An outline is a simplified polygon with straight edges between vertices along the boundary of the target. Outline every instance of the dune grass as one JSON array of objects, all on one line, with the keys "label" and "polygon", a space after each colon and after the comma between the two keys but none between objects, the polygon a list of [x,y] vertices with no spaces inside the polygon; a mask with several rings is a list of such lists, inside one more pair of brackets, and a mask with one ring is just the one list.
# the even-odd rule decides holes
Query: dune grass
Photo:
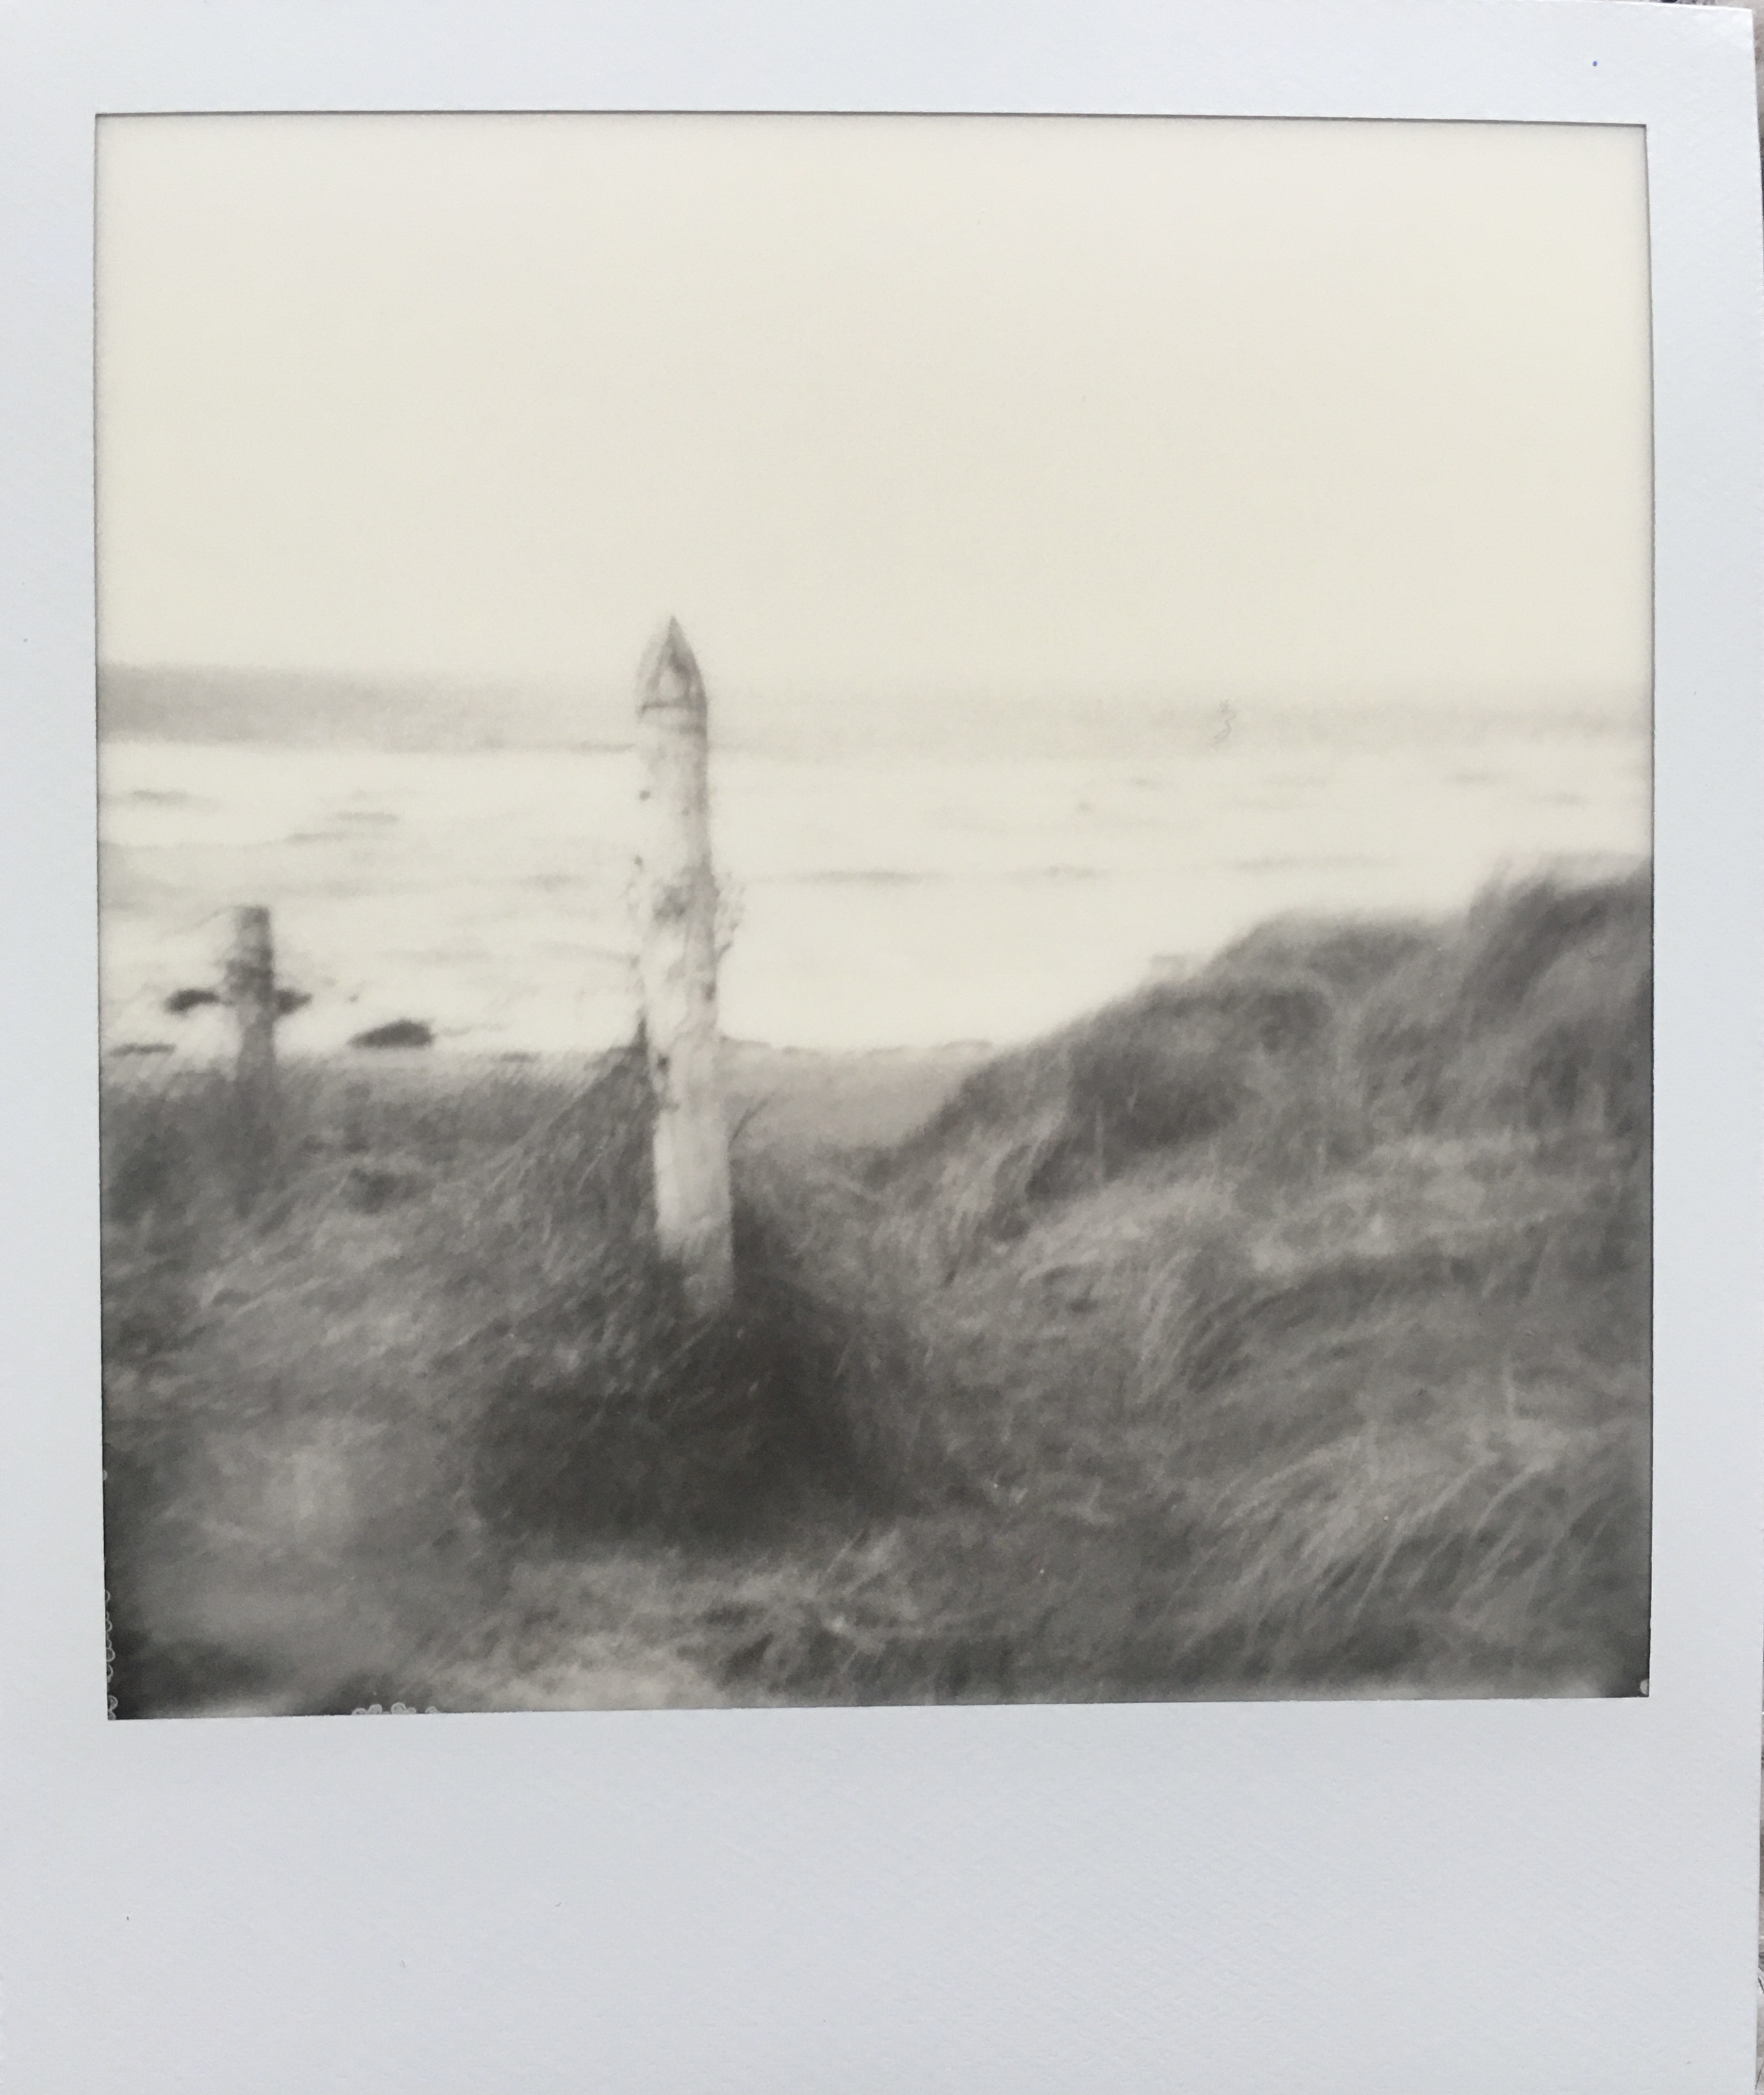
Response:
[{"label": "dune grass", "polygon": [[1649,1662],[1650,885],[1645,873],[1597,884],[1539,882],[1492,892],[1451,925],[1271,924],[1185,981],[1158,983],[1041,1043],[917,1082],[938,1104],[903,1135],[874,1104],[902,1065],[862,1057],[736,1072],[736,1300],[723,1318],[695,1324],[652,1249],[646,1088],[635,1052],[610,1057],[585,1081],[518,1065],[486,1073],[354,1061],[288,1071],[275,1179],[254,1200],[237,1182],[225,1082],[207,1072],[115,1068],[105,1098],[106,1515],[117,1709],[345,1710],[376,1702],[446,1708],[1357,1693],[1636,1692]]}]

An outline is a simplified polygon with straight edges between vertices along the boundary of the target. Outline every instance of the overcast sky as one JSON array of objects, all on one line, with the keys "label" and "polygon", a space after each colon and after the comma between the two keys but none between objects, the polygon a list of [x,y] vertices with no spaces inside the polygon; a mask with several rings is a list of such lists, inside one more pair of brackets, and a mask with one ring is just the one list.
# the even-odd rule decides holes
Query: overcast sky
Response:
[{"label": "overcast sky", "polygon": [[964,695],[1388,698],[1640,706],[1648,687],[1651,617],[1645,169],[1640,131],[1589,128],[1162,120],[447,116],[116,119],[100,127],[99,245],[100,639],[106,660],[623,684],[658,616],[677,613],[709,669],[733,688],[785,699]]}]

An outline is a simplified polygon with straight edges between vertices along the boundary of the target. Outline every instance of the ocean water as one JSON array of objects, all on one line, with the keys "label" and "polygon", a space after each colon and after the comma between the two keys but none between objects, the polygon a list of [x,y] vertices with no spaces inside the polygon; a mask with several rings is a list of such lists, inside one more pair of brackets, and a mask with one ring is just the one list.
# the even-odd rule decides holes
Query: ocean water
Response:
[{"label": "ocean water", "polygon": [[[1325,720],[1169,738],[1136,755],[1088,757],[719,751],[713,757],[714,843],[729,904],[721,1015],[730,1035],[812,1048],[877,1048],[1025,1039],[1284,913],[1426,914],[1459,908],[1489,880],[1557,864],[1588,869],[1633,861],[1649,849],[1649,743],[1640,729],[1460,720],[1391,737]],[[400,751],[125,740],[102,747],[100,812],[104,1027],[109,1047],[167,1043],[181,1057],[221,1052],[227,1029],[213,1010],[167,1016],[167,994],[217,985],[233,904],[272,908],[280,980],[312,999],[282,1030],[288,1052],[323,1052],[391,1018],[427,1021],[441,1050],[527,1054],[597,1048],[628,1035],[636,1016],[629,886],[637,778],[628,752],[578,750]]]}]

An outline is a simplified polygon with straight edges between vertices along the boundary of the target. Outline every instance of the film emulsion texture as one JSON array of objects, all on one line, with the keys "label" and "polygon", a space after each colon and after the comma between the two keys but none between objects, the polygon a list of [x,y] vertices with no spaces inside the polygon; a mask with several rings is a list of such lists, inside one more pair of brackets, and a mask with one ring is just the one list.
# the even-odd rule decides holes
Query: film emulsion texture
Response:
[{"label": "film emulsion texture", "polygon": [[1280,1696],[1636,1695],[1649,1671],[1652,943],[1648,286],[1641,134],[1590,128],[990,119],[292,117],[105,120],[98,152],[98,377],[105,1512],[112,1707],[118,1717]]}]

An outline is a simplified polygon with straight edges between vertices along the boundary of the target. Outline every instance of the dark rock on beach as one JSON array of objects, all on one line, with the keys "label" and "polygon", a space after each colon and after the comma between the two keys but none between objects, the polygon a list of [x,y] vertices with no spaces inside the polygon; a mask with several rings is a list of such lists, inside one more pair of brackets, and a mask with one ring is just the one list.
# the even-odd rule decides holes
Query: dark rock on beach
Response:
[{"label": "dark rock on beach", "polygon": [[386,1049],[429,1048],[434,1043],[433,1030],[426,1022],[408,1019],[397,1019],[354,1036],[349,1044],[356,1048]]},{"label": "dark rock on beach", "polygon": [[[163,1008],[170,1015],[182,1016],[194,1009],[220,1004],[224,1000],[219,992],[211,989],[189,987],[172,991],[164,1000]],[[277,1016],[286,1017],[307,1006],[313,1000],[310,993],[289,987],[278,988],[276,999]]]}]

